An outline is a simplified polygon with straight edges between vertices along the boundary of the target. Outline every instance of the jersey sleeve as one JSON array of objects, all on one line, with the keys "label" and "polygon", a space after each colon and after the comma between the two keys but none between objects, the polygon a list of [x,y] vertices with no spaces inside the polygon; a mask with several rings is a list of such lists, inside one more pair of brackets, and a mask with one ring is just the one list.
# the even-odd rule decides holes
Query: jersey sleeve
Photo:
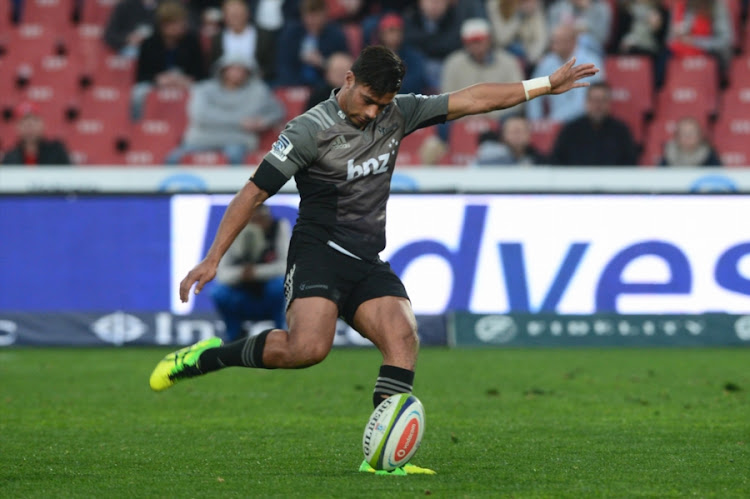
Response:
[{"label": "jersey sleeve", "polygon": [[405,119],[405,136],[418,129],[436,124],[445,122],[448,112],[448,93],[436,95],[406,94],[400,94],[395,97],[396,104],[403,114]]},{"label": "jersey sleeve", "polygon": [[257,186],[270,194],[275,193],[293,176],[300,170],[307,167],[315,161],[317,155],[316,132],[314,126],[303,117],[298,117],[288,123],[284,130],[280,134],[256,170],[251,179]]}]

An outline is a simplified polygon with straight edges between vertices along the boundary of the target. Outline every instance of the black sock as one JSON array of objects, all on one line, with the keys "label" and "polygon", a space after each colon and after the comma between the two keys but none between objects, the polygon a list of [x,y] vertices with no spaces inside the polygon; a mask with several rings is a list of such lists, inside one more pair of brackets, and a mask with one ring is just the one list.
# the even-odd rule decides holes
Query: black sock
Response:
[{"label": "black sock", "polygon": [[266,368],[262,359],[266,338],[273,329],[268,329],[255,336],[246,337],[224,345],[220,347],[209,349],[203,352],[199,359],[199,369],[204,373],[210,372],[221,369],[225,367],[235,366],[257,368]]},{"label": "black sock", "polygon": [[393,366],[383,364],[380,368],[373,395],[373,404],[376,407],[386,398],[392,395],[403,393],[411,393],[415,374],[414,371]]}]

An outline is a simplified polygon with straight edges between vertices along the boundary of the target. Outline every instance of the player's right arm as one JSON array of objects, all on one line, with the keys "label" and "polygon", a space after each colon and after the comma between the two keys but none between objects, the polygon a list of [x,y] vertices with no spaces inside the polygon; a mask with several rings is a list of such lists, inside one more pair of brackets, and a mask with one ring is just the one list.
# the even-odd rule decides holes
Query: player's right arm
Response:
[{"label": "player's right arm", "polygon": [[558,94],[566,92],[574,88],[588,86],[588,83],[579,81],[583,78],[591,77],[600,70],[592,64],[583,64],[576,66],[574,57],[547,78],[538,78],[515,83],[480,83],[449,93],[447,120],[453,120],[465,116],[485,113],[514,106],[538,96],[548,94]]},{"label": "player's right arm", "polygon": [[194,267],[180,283],[180,298],[182,302],[187,302],[191,287],[195,284],[195,294],[199,293],[206,284],[215,277],[219,262],[241,230],[246,226],[255,209],[269,197],[268,193],[257,186],[251,179],[243,187],[235,196],[229,204],[223,216],[212,244],[205,258]]}]

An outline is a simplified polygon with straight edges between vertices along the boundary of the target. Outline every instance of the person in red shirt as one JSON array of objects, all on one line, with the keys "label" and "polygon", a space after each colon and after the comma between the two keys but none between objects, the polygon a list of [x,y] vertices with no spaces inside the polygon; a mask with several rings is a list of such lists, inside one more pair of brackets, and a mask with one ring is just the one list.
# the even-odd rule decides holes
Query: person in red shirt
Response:
[{"label": "person in red shirt", "polygon": [[723,1],[699,0],[676,0],[672,5],[668,41],[668,46],[671,54],[678,57],[707,54],[717,55],[724,63],[731,55],[731,50],[733,34],[728,11]]},{"label": "person in red shirt", "polygon": [[14,114],[17,120],[17,127],[18,141],[14,148],[6,152],[3,158],[3,165],[71,165],[69,156],[64,144],[58,140],[44,138],[44,122],[39,112],[38,106],[32,102],[23,102],[16,107]]}]

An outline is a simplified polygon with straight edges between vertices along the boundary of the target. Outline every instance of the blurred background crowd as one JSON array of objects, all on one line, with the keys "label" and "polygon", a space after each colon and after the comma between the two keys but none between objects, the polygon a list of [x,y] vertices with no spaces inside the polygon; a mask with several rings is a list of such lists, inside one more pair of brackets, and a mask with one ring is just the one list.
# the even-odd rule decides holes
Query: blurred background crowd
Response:
[{"label": "blurred background crowd", "polygon": [[362,46],[381,43],[399,53],[409,68],[401,91],[428,94],[452,91],[482,81],[510,82],[549,74],[570,57],[601,67],[590,88],[539,98],[517,107],[417,131],[403,141],[398,164],[494,167],[507,165],[632,166],[748,166],[750,162],[750,34],[746,27],[748,0],[122,0],[10,0],[0,3],[0,153],[4,165],[254,165],[263,157],[285,122],[324,99],[338,86]]}]

